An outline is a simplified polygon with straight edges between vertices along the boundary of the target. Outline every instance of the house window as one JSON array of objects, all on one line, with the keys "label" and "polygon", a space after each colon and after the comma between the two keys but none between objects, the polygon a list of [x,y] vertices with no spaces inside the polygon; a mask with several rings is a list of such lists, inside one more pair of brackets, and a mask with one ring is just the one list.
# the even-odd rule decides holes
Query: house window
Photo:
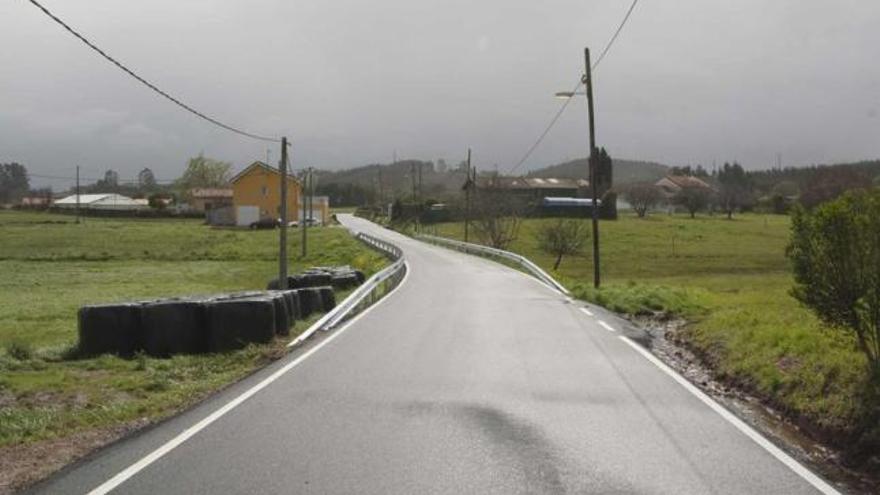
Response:
[{"label": "house window", "polygon": [[263,197],[268,197],[268,187],[266,186],[262,186],[261,191]]}]

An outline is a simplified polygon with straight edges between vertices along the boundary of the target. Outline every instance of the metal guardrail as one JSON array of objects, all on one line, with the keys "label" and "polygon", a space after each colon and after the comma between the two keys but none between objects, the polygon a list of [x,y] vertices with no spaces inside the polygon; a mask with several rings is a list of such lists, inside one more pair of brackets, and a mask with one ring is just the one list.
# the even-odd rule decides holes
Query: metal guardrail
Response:
[{"label": "metal guardrail", "polygon": [[373,275],[358,287],[332,310],[322,317],[306,331],[288,344],[288,348],[294,346],[306,340],[319,330],[328,331],[352,315],[358,313],[378,300],[398,285],[405,275],[407,268],[402,252],[398,247],[374,237],[358,232],[355,237],[366,244],[386,254],[393,260],[392,264]]},{"label": "metal guardrail", "polygon": [[520,255],[515,253],[495,248],[424,234],[416,234],[416,238],[428,242],[452,248],[466,253],[484,256],[491,258],[500,259],[515,263],[519,265],[528,272],[543,283],[567,296],[570,295],[569,291],[546,272],[526,257]]}]

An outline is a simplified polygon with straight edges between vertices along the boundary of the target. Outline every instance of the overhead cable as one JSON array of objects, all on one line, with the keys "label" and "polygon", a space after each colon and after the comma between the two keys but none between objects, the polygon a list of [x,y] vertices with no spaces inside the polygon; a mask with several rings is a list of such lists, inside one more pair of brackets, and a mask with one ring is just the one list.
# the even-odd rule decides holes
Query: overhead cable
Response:
[{"label": "overhead cable", "polygon": [[109,55],[104,51],[75,30],[45,7],[35,0],[29,0],[33,5],[37,7],[53,20],[97,53],[120,69],[160,95],[187,111],[215,125],[232,132],[254,139],[269,142],[281,142],[280,138],[264,136],[248,132],[224,123],[201,112],[186,104],[162,90],[133,71]]}]

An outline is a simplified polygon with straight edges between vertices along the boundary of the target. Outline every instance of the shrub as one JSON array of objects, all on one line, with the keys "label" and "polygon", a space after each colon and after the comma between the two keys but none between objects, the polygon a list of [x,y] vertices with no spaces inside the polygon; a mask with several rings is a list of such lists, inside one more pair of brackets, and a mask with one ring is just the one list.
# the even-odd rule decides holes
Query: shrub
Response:
[{"label": "shrub", "polygon": [[653,184],[654,183],[641,183],[633,184],[622,191],[623,199],[629,203],[639,218],[645,217],[649,210],[657,206],[663,199],[663,194],[660,188]]},{"label": "shrub", "polygon": [[590,236],[589,223],[581,219],[559,219],[555,222],[550,222],[542,224],[536,233],[538,244],[541,250],[555,258],[553,270],[557,270],[563,257],[567,255],[575,255],[579,253]]},{"label": "shrub", "polygon": [[10,341],[5,346],[5,350],[8,355],[16,360],[23,361],[30,360],[34,354],[33,348],[26,342],[20,341]]},{"label": "shrub", "polygon": [[792,260],[796,284],[792,291],[793,296],[810,308],[826,323],[855,334],[859,349],[864,352],[875,371],[880,367],[880,190],[849,192],[838,199],[820,205],[812,213],[799,206],[794,209],[791,238],[786,254]]},{"label": "shrub", "polygon": [[653,315],[660,314],[668,316],[681,317],[698,315],[704,311],[704,294],[698,290],[677,288],[659,285],[629,283],[625,285],[607,285],[598,290],[587,284],[577,284],[572,287],[572,293],[578,298],[587,300],[616,312],[631,315]]}]

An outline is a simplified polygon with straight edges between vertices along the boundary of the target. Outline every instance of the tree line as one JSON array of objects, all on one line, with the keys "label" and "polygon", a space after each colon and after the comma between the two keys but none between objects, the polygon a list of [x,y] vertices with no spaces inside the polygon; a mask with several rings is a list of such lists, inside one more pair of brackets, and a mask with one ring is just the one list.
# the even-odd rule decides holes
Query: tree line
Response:
[{"label": "tree line", "polygon": [[836,198],[848,191],[869,189],[873,186],[880,185],[880,161],[841,165],[809,167],[804,169],[776,169],[760,171],[746,171],[736,162],[726,163],[719,169],[709,171],[699,165],[671,168],[672,176],[696,178],[700,181],[682,185],[674,194],[669,194],[653,183],[636,183],[623,188],[622,195],[639,217],[644,217],[650,210],[662,205],[681,208],[694,217],[699,211],[724,213],[729,219],[736,211],[747,211],[758,208],[763,211],[777,213],[788,213],[796,203],[810,209]]},{"label": "tree line", "polygon": [[[232,163],[209,158],[201,154],[188,160],[185,169],[179,178],[169,182],[160,182],[149,167],[144,167],[133,180],[120,179],[119,173],[112,169],[107,169],[101,178],[90,182],[85,180],[80,186],[80,194],[91,194],[114,193],[135,198],[149,198],[151,206],[163,207],[169,202],[158,200],[189,201],[189,191],[198,188],[225,188],[230,186]],[[26,166],[15,162],[0,164],[0,204],[19,204],[24,197],[53,197],[51,188],[34,189],[30,187],[30,179]],[[72,184],[67,194],[74,194],[77,190]]]}]

